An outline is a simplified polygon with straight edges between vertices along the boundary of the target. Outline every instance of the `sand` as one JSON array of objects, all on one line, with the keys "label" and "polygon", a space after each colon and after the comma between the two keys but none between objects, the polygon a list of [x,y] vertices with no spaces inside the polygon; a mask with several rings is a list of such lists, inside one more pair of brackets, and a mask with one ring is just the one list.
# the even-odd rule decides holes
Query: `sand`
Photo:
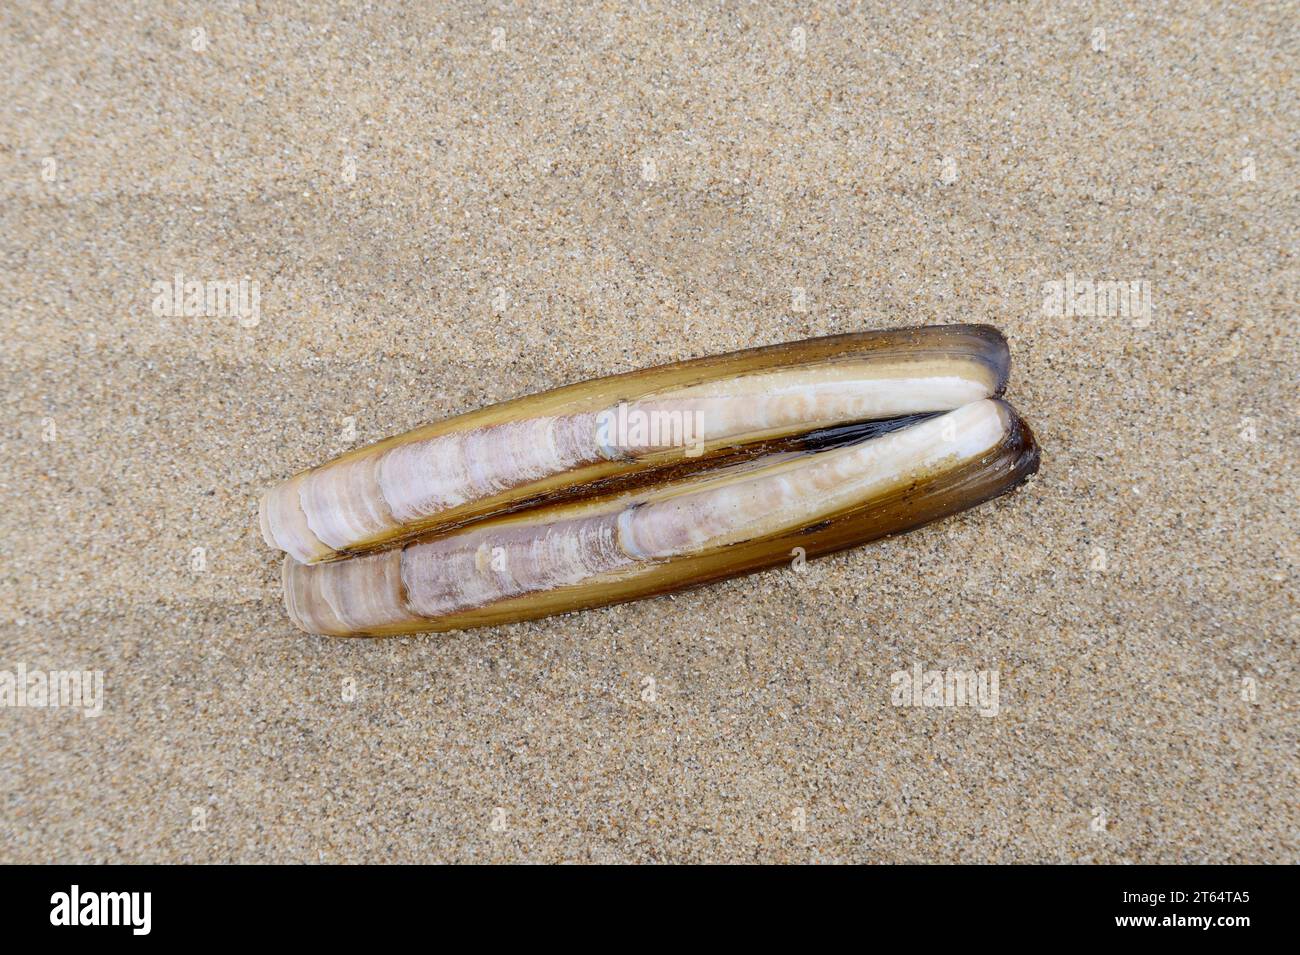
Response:
[{"label": "sand", "polygon": [[[306,4],[100,3],[9,4],[0,18],[1,333],[0,669],[101,671],[103,714],[34,706],[0,708],[0,861],[704,861],[1297,862],[1297,633],[1296,54],[1294,12],[1286,4],[884,5],[730,4],[468,5],[412,10]],[[255,495],[295,470],[429,420],[577,380],[734,348],[862,329],[970,321],[998,325],[1014,352],[1009,398],[1034,426],[1044,450],[1041,474],[1013,495],[900,539],[687,594],[499,629],[384,640],[312,638],[293,630],[281,608],[277,559],[257,533]],[[997,672],[998,710],[894,705],[895,675],[914,667]],[[1150,314],[1065,314],[1044,285],[1085,279],[1147,284]],[[177,275],[206,284],[248,280],[246,307],[188,316],[163,291]]]}]

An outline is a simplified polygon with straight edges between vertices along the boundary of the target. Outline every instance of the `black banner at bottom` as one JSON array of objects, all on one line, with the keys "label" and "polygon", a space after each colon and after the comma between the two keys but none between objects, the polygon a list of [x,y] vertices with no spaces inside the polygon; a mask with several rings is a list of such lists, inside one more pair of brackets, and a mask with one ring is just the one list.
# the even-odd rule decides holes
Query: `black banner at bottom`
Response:
[{"label": "black banner at bottom", "polygon": [[839,877],[819,875],[806,888],[752,874],[741,882],[730,872],[717,892],[685,891],[664,873],[657,893],[648,891],[647,876],[601,876],[599,891],[579,873],[551,874],[533,890],[500,883],[496,874],[415,867],[50,867],[0,867],[0,907],[9,943],[108,940],[145,944],[153,940],[222,941],[375,942],[376,936],[450,924],[487,927],[494,943],[511,927],[535,939],[588,922],[588,928],[622,926],[630,933],[677,937],[689,920],[728,932],[728,940],[770,930],[774,920],[805,933],[814,917],[841,933],[848,924],[858,933],[910,924],[928,938],[1008,932],[1045,929],[1074,940],[1129,937],[1140,942],[1201,938],[1231,945],[1251,940],[1255,931],[1281,929],[1282,870],[1259,867],[956,867],[860,868]]}]

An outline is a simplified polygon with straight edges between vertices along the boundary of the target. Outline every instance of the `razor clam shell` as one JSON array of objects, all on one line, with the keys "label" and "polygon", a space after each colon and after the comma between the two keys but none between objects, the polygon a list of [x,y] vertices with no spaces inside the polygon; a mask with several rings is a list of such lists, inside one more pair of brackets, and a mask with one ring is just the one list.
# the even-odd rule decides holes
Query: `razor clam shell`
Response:
[{"label": "razor clam shell", "polygon": [[305,563],[337,559],[492,516],[589,493],[588,486],[610,481],[632,484],[658,480],[660,469],[682,465],[684,449],[657,443],[633,449],[612,447],[601,438],[600,417],[626,403],[631,411],[699,413],[704,439],[692,466],[703,469],[736,447],[845,423],[948,410],[1003,392],[1010,360],[1004,338],[990,326],[958,325],[855,333],[758,348],[597,379],[465,414],[362,448],[290,479],[265,493],[258,510],[265,541]]},{"label": "razor clam shell", "polygon": [[556,505],[490,520],[384,552],[331,563],[306,566],[286,557],[283,568],[287,608],[293,621],[308,632],[339,635],[375,635],[459,629],[519,621],[675,591],[790,562],[794,547],[801,547],[809,559],[911,529],[1005,493],[1037,470],[1038,450],[1030,430],[1007,403],[988,398],[865,440],[829,444],[825,449],[779,452],[633,493],[592,501]]}]

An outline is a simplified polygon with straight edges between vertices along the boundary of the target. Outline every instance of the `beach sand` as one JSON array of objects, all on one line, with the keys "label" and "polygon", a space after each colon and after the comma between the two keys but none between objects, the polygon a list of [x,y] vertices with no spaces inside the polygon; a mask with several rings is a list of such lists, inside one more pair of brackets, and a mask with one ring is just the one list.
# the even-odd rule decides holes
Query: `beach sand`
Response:
[{"label": "beach sand", "polygon": [[[0,313],[3,426],[0,490],[0,669],[102,671],[103,714],[31,706],[0,709],[0,862],[329,861],[1297,862],[1297,641],[1296,44],[1286,4],[890,5],[727,4],[465,5],[419,11],[308,4],[106,3],[10,4],[0,18]],[[744,347],[863,329],[987,321],[1007,334],[1014,358],[1008,398],[1033,425],[1044,451],[1040,474],[1014,494],[912,534],[811,563],[670,597],[503,628],[385,640],[314,638],[292,628],[281,605],[278,559],[257,532],[256,494],[300,468],[427,421],[578,380]],[[998,710],[893,705],[894,674],[915,667],[997,671]],[[1150,314],[1069,314],[1051,307],[1045,285],[1086,280],[1140,283]],[[164,300],[178,273],[183,282],[248,282],[244,312],[188,316]]]}]

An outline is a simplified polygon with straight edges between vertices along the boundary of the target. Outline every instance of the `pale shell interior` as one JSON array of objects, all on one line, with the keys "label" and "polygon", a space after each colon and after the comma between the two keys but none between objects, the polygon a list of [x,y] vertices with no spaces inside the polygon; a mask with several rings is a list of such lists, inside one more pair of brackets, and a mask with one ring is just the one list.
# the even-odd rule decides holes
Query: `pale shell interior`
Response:
[{"label": "pale shell interior", "polygon": [[503,518],[383,553],[313,566],[285,562],[286,601],[294,621],[311,632],[341,634],[375,632],[438,618],[527,594],[569,587],[591,587],[666,561],[802,527],[932,473],[985,455],[1005,438],[1013,422],[1005,405],[995,400],[975,400],[956,409],[882,436],[825,451],[781,455],[617,499]]}]

